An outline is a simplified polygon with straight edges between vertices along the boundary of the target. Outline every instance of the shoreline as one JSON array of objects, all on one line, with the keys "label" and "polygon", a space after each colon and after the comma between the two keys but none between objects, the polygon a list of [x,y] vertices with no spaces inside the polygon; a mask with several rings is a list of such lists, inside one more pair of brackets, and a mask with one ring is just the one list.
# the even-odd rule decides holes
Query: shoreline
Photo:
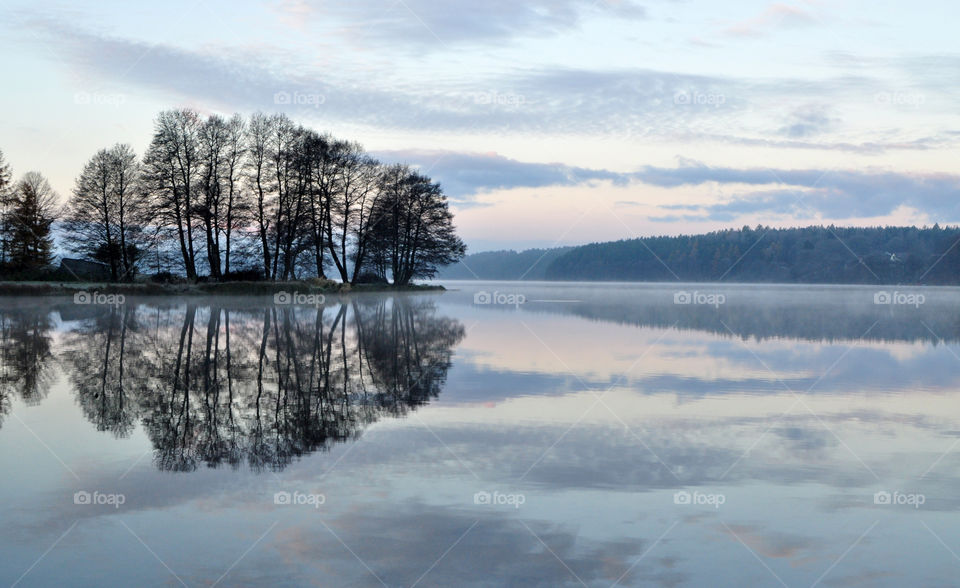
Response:
[{"label": "shoreline", "polygon": [[389,284],[363,284],[353,285],[336,282],[291,281],[287,282],[216,282],[181,284],[81,282],[0,282],[0,296],[71,296],[83,292],[95,292],[101,294],[122,294],[126,296],[209,296],[220,295],[243,296],[269,296],[285,292],[311,294],[345,294],[375,292],[439,292],[447,290],[441,285],[415,284],[400,286]]}]

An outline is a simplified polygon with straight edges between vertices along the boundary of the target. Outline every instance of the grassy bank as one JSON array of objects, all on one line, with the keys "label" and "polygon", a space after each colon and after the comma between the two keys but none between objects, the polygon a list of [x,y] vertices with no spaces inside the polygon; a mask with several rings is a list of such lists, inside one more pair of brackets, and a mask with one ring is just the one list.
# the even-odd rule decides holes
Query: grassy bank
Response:
[{"label": "grassy bank", "polygon": [[191,296],[232,295],[265,296],[285,292],[336,294],[377,292],[443,291],[443,286],[413,284],[404,286],[398,286],[387,284],[365,284],[353,286],[332,281],[306,280],[289,282],[213,282],[188,284],[132,283],[61,282],[0,282],[0,296],[71,296],[79,292],[90,292],[94,291],[104,294],[116,294],[148,296]]}]

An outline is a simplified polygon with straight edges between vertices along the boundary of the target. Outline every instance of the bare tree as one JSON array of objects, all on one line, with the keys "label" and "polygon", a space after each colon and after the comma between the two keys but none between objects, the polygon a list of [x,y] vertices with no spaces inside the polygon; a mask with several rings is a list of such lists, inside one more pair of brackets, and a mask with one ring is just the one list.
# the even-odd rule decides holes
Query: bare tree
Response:
[{"label": "bare tree", "polygon": [[372,257],[384,263],[388,261],[394,284],[403,285],[418,277],[425,278],[433,277],[440,266],[456,262],[465,255],[465,246],[456,233],[446,197],[437,183],[405,166],[395,166],[382,176],[381,193],[374,215],[378,220],[371,227],[369,238]]},{"label": "bare tree", "polygon": [[198,134],[201,123],[196,112],[184,109],[161,112],[156,121],[154,137],[144,159],[145,176],[152,196],[157,220],[161,225],[173,229],[177,236],[187,278],[193,280],[197,278],[196,257],[193,234],[199,170],[199,157]]},{"label": "bare tree", "polygon": [[240,228],[248,217],[249,209],[248,199],[243,191],[242,173],[247,150],[245,131],[245,124],[240,115],[236,114],[227,121],[226,128],[224,163],[224,173],[226,184],[226,209],[224,223],[222,228],[225,240],[224,273],[229,274],[231,269],[230,265],[234,231]]},{"label": "bare tree", "polygon": [[100,150],[90,159],[77,179],[72,197],[65,207],[64,226],[67,249],[109,265],[112,279],[130,279],[136,270],[136,263],[144,252],[144,241],[142,235],[139,214],[135,206],[138,191],[140,167],[135,154],[130,146],[117,144],[113,148]]},{"label": "bare tree", "polygon": [[270,144],[276,119],[261,113],[256,113],[251,116],[247,131],[248,155],[246,165],[246,176],[254,195],[254,214],[261,249],[264,279],[272,276],[272,258],[269,235],[271,230],[272,210],[275,204],[270,185]]},{"label": "bare tree", "polygon": [[5,265],[8,261],[12,227],[9,214],[12,207],[12,172],[10,166],[5,160],[2,151],[0,151],[0,265]]}]

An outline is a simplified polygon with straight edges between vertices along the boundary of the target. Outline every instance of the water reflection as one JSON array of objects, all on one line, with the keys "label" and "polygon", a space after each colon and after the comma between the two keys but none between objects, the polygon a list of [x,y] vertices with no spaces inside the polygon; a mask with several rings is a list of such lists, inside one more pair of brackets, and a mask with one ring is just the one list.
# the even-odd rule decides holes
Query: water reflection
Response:
[{"label": "water reflection", "polygon": [[19,398],[29,405],[39,404],[47,395],[54,378],[51,365],[52,351],[51,323],[49,313],[21,307],[7,308],[0,312],[0,426],[4,416],[10,411],[12,398]]},{"label": "water reflection", "polygon": [[[154,445],[156,466],[162,470],[191,471],[201,465],[238,467],[245,462],[253,470],[280,470],[298,457],[358,436],[365,426],[385,416],[398,416],[438,396],[450,366],[452,350],[464,335],[463,326],[455,320],[437,316],[432,303],[401,298],[369,298],[320,308],[199,306],[191,303],[180,306],[129,305],[103,308],[93,318],[81,320],[66,332],[59,355],[84,414],[99,430],[127,437],[140,422]],[[17,344],[23,355],[39,347]],[[44,363],[48,357],[35,356],[35,363]]]}]

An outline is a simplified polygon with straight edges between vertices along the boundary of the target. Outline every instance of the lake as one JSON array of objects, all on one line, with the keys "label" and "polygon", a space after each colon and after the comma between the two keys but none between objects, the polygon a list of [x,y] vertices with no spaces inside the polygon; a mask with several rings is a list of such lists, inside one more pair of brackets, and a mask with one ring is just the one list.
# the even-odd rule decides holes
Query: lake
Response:
[{"label": "lake", "polygon": [[0,299],[0,463],[3,468],[0,582],[7,585],[242,586],[946,586],[957,582],[960,559],[960,289],[770,285],[509,283],[447,282],[448,292],[281,298]]}]

